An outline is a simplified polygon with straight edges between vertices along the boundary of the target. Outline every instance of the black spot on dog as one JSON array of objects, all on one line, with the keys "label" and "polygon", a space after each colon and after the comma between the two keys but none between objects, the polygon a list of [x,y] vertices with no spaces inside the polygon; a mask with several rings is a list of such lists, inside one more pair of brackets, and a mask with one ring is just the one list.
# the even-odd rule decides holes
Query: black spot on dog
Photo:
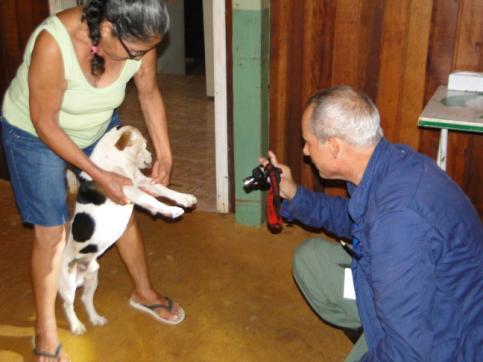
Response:
[{"label": "black spot on dog", "polygon": [[95,221],[91,216],[86,213],[80,212],[82,213],[77,213],[74,217],[72,224],[72,233],[73,237],[76,242],[84,242],[90,239],[94,233],[95,225]]},{"label": "black spot on dog", "polygon": [[96,253],[98,250],[98,246],[94,244],[89,244],[78,252],[85,254],[92,253]]},{"label": "black spot on dog", "polygon": [[95,205],[99,205],[103,204],[106,200],[106,196],[104,194],[101,190],[98,184],[92,181],[82,181],[79,190],[76,201],[82,204],[87,204],[91,203]]}]

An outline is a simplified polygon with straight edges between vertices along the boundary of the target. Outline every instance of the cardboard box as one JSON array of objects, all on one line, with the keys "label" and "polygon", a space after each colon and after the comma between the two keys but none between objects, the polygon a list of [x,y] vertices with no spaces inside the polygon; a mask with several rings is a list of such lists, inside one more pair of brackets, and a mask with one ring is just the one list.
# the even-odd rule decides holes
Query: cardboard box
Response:
[{"label": "cardboard box", "polygon": [[456,71],[449,75],[448,84],[448,90],[455,90],[477,92],[483,92],[483,73],[477,72],[460,71]]}]

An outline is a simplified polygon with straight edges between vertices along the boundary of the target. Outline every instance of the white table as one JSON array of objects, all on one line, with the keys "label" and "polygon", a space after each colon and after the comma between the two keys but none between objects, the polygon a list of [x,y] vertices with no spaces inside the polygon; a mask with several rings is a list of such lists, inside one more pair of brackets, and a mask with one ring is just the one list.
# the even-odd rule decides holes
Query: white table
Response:
[{"label": "white table", "polygon": [[437,159],[438,166],[444,170],[446,170],[448,130],[483,133],[483,92],[469,92],[448,90],[446,86],[439,86],[435,93],[424,109],[418,120],[418,125],[422,127],[440,128],[440,136]]}]

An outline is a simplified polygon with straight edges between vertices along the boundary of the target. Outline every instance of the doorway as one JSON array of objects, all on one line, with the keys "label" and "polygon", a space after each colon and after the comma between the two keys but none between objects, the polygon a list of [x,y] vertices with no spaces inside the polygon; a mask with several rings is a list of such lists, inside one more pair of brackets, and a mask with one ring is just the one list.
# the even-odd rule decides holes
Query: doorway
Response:
[{"label": "doorway", "polygon": [[[217,201],[218,197],[216,173],[215,126],[214,77],[213,72],[213,42],[205,42],[206,34],[213,35],[213,24],[206,23],[206,19],[212,23],[212,6],[219,0],[209,1],[197,0],[168,2],[171,21],[170,31],[160,45],[158,60],[158,82],[165,104],[168,117],[168,126],[173,157],[172,182],[171,187],[175,190],[194,194],[198,199],[197,210],[213,212],[217,211],[226,212],[218,207]],[[120,110],[125,123],[134,125],[147,133],[137,99],[136,92],[131,83],[127,89],[126,100]]]}]

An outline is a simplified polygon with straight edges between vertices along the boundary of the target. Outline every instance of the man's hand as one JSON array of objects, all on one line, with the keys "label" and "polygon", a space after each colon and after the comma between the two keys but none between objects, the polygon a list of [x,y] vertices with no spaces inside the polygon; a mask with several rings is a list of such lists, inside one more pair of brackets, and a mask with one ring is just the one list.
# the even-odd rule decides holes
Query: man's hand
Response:
[{"label": "man's hand", "polygon": [[130,202],[130,201],[126,196],[123,191],[123,187],[132,185],[131,180],[125,177],[115,173],[106,171],[102,171],[99,177],[95,180],[100,186],[105,193],[108,198],[114,202],[119,204],[124,205]]},{"label": "man's hand", "polygon": [[[291,171],[289,167],[283,164],[278,163],[277,159],[275,155],[272,151],[268,152],[271,163],[276,167],[282,170],[281,174],[280,189],[280,196],[285,199],[290,200],[294,197],[297,190],[297,184],[293,180],[291,173]],[[259,163],[264,166],[270,161],[266,157],[259,158]]]}]

